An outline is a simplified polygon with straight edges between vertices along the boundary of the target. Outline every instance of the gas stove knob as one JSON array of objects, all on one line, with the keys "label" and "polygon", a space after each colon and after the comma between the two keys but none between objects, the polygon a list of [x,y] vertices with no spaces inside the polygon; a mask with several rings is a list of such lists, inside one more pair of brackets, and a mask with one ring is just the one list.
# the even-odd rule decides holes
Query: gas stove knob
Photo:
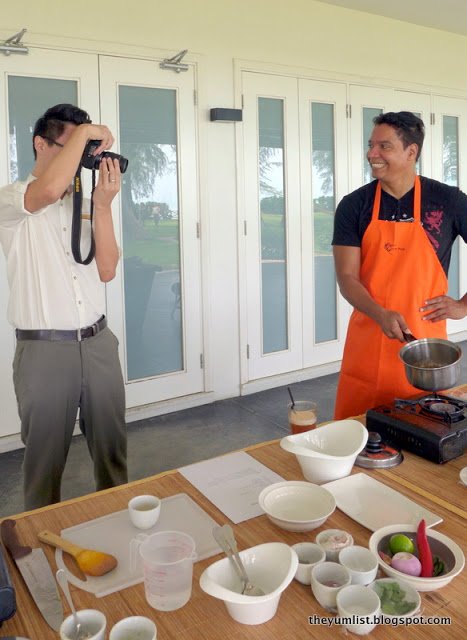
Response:
[{"label": "gas stove knob", "polygon": [[381,436],[378,432],[370,431],[368,437],[366,448],[367,450],[373,452],[377,452],[381,450],[382,446],[382,440]]}]

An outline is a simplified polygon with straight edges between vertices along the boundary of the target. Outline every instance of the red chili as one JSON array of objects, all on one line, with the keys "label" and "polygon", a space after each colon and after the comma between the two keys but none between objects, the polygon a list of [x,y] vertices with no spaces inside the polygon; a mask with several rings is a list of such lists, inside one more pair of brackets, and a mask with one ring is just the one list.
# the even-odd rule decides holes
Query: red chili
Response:
[{"label": "red chili", "polygon": [[418,549],[419,559],[421,563],[422,569],[420,577],[433,577],[433,562],[431,549],[429,545],[426,533],[426,523],[423,518],[419,523],[416,536]]}]

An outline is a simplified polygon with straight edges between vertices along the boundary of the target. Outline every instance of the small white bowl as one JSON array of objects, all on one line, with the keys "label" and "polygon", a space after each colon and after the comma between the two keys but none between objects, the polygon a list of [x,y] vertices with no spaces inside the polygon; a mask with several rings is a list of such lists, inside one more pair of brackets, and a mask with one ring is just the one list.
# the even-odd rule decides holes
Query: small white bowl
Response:
[{"label": "small white bowl", "polygon": [[313,568],[311,574],[311,589],[314,596],[320,605],[325,609],[332,612],[337,612],[336,598],[339,591],[346,586],[351,585],[351,578],[347,569],[336,562],[326,562],[317,564]]},{"label": "small white bowl", "polygon": [[[80,636],[85,636],[91,640],[104,640],[106,625],[106,616],[100,611],[91,609],[77,610],[77,618],[81,625],[80,630]],[[74,640],[76,637],[76,623],[74,615],[69,615],[61,624],[59,632],[61,640]]]},{"label": "small white bowl", "polygon": [[349,475],[358,454],[365,447],[368,437],[368,431],[359,421],[350,419],[332,422],[303,433],[284,437],[280,442],[280,446],[285,450],[296,455],[298,461],[305,479],[316,484],[321,484],[342,478]]},{"label": "small white bowl", "polygon": [[434,577],[421,577],[411,576],[398,571],[386,563],[379,555],[379,550],[388,554],[389,540],[394,533],[403,533],[412,539],[416,545],[416,535],[417,527],[413,525],[403,524],[385,526],[375,531],[369,539],[369,549],[378,556],[378,561],[381,568],[386,574],[404,581],[418,591],[432,591],[443,587],[462,571],[465,563],[465,557],[460,547],[447,536],[432,529],[426,531],[428,540],[433,556],[439,556],[445,564],[447,572],[442,575]]},{"label": "small white bowl", "polygon": [[353,546],[354,541],[352,535],[344,530],[336,529],[327,529],[320,532],[316,537],[316,543],[322,547],[326,554],[326,561],[338,562],[340,553],[342,549]]},{"label": "small white bowl", "polygon": [[224,601],[228,612],[233,619],[240,623],[251,625],[261,624],[271,619],[276,613],[281,595],[293,579],[298,565],[298,557],[294,550],[284,543],[273,542],[259,545],[240,552],[240,555],[251,583],[259,587],[265,592],[265,596],[248,596],[241,593],[242,585],[229,559],[224,558],[210,565],[202,574],[200,578],[200,586],[205,592],[214,597]]},{"label": "small white bowl", "polygon": [[336,504],[334,496],[326,489],[304,481],[284,481],[270,485],[262,490],[258,498],[259,505],[274,524],[286,530],[297,532],[309,531],[322,525],[335,510]]},{"label": "small white bowl", "polygon": [[154,526],[157,522],[159,518],[161,509],[161,500],[157,497],[153,495],[138,495],[129,500],[128,507],[129,517],[134,526],[140,529],[148,529]]},{"label": "small white bowl", "polygon": [[[342,618],[350,619],[350,622],[345,622],[343,626],[349,631],[358,635],[365,635],[371,632],[377,625],[380,612],[380,601],[378,596],[374,590],[362,585],[351,585],[341,589],[338,593],[336,598],[338,615]],[[360,616],[370,618],[365,622],[358,622]]]},{"label": "small white bowl", "polygon": [[312,569],[315,565],[325,561],[326,555],[323,549],[318,544],[310,542],[302,542],[291,545],[297,554],[299,562],[295,576],[294,576],[297,581],[305,585],[311,585],[311,573]]},{"label": "small white bowl", "polygon": [[142,616],[131,616],[123,619],[116,623],[110,631],[109,640],[156,640],[157,636],[157,628],[154,622],[149,618]]},{"label": "small white bowl", "polygon": [[[394,578],[382,578],[374,581],[374,582],[368,586],[374,590],[381,599],[381,613],[386,617],[390,617],[394,622],[400,619],[411,617],[418,613],[421,606],[421,598],[417,590],[416,590],[405,581]],[[382,589],[385,585],[397,583],[404,595],[403,600],[409,603],[413,603],[412,608],[404,614],[396,614],[384,609],[384,600],[381,598],[382,594]]]},{"label": "small white bowl", "polygon": [[351,576],[352,584],[368,585],[373,582],[376,576],[378,568],[378,559],[376,555],[367,548],[361,546],[353,545],[344,548],[339,552],[338,559],[339,563],[347,568]]}]

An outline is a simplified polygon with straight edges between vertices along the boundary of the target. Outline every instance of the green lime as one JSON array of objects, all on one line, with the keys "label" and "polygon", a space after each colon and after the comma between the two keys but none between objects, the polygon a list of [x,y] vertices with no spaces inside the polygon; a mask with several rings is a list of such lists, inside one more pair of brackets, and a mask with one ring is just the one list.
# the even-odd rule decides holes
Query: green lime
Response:
[{"label": "green lime", "polygon": [[390,539],[389,543],[389,547],[392,554],[395,554],[401,552],[414,553],[414,543],[410,538],[403,534],[394,534]]}]

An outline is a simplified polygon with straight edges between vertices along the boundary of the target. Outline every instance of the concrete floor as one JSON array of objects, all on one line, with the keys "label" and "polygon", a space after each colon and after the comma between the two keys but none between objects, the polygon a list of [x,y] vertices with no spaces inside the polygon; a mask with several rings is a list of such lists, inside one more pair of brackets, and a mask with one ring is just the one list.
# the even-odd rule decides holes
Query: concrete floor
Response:
[{"label": "concrete floor", "polygon": [[[128,460],[130,481],[142,478],[219,455],[257,443],[282,437],[288,433],[287,408],[289,397],[286,386],[225,400],[128,424]],[[90,493],[95,490],[90,459],[84,437],[76,435],[73,439],[62,483],[62,500]],[[0,518],[23,511],[21,463],[23,458],[23,449],[0,454]],[[318,418],[320,422],[330,420],[333,415],[335,394],[338,375],[334,374],[289,385],[295,399],[314,399],[318,405]],[[467,341],[460,343],[463,353],[459,383],[467,383]]]}]

